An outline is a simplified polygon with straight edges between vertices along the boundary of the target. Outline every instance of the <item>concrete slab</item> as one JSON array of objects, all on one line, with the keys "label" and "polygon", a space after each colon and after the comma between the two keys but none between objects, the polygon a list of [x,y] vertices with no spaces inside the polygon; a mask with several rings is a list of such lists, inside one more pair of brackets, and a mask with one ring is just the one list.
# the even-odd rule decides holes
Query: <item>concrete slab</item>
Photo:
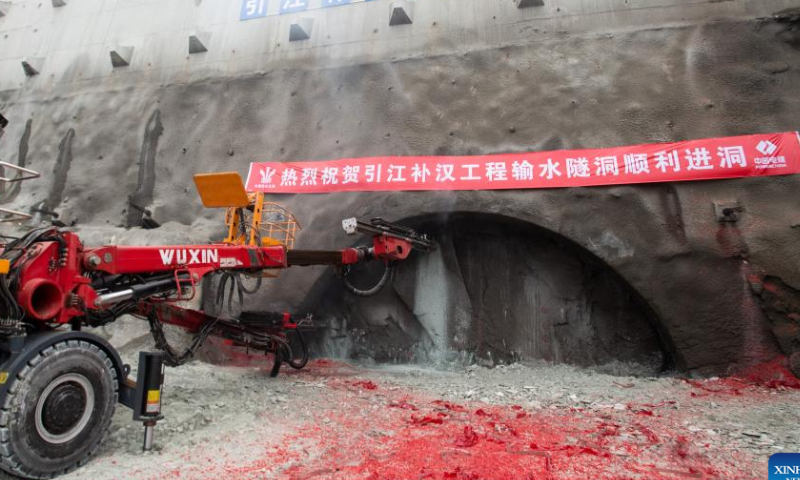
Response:
[{"label": "concrete slab", "polygon": [[414,4],[412,1],[406,0],[398,0],[391,3],[391,16],[389,25],[392,26],[412,24]]},{"label": "concrete slab", "polygon": [[112,66],[115,68],[129,66],[131,61],[132,55],[135,47],[129,46],[118,46],[110,51],[110,55]]},{"label": "concrete slab", "polygon": [[26,76],[34,76],[39,74],[41,70],[44,61],[44,57],[28,57],[22,60],[22,66]]},{"label": "concrete slab", "polygon": [[313,19],[309,18],[301,18],[295,22],[290,25],[289,41],[299,41],[306,40],[310,39],[313,25]]},{"label": "concrete slab", "polygon": [[211,32],[197,32],[189,36],[189,54],[203,53],[208,51],[208,46],[210,43]]}]

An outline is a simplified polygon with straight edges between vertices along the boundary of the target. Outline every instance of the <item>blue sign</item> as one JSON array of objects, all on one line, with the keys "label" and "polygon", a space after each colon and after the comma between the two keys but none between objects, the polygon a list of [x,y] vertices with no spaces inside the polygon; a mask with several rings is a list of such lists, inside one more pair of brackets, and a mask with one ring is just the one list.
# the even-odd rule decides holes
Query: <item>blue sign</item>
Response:
[{"label": "blue sign", "polygon": [[267,0],[242,0],[242,5],[240,15],[240,21],[263,17],[267,16]]},{"label": "blue sign", "polygon": [[771,456],[769,460],[769,480],[800,480],[800,453],[776,453]]},{"label": "blue sign", "polygon": [[298,12],[307,10],[308,6],[309,0],[281,0],[280,14]]},{"label": "blue sign", "polygon": [[322,6],[325,7],[330,7],[348,4],[350,3],[350,0],[322,0]]}]

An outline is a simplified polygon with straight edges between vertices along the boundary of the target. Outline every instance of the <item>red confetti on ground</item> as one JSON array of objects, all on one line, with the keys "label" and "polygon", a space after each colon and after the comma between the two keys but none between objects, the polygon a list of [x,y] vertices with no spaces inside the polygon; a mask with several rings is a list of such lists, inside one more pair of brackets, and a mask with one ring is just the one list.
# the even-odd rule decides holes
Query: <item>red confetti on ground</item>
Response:
[{"label": "red confetti on ground", "polygon": [[770,389],[800,389],[800,380],[791,373],[787,366],[787,361],[785,357],[779,357],[770,362],[752,367],[735,376],[710,380],[685,380],[688,384],[703,392],[692,392],[691,397],[696,398],[703,397],[713,394],[739,396],[747,389],[753,387],[762,387]]},{"label": "red confetti on ground", "polygon": [[370,381],[358,381],[352,383],[353,386],[362,388],[368,390],[376,390],[378,386],[374,383]]},{"label": "red confetti on ground", "polygon": [[464,430],[462,435],[456,438],[455,445],[460,447],[467,448],[471,447],[475,445],[479,442],[479,437],[471,426],[465,426]]},{"label": "red confetti on ground", "polygon": [[[348,396],[349,408],[323,427],[314,422],[283,442],[290,444],[303,442],[316,452],[312,455],[299,455],[278,476],[290,480],[317,478],[336,480],[474,479],[479,480],[563,480],[575,478],[590,478],[600,480],[626,480],[630,479],[671,480],[683,478],[717,479],[720,472],[731,473],[735,479],[747,477],[738,461],[715,459],[712,465],[704,450],[675,429],[671,419],[652,413],[657,408],[671,407],[674,402],[665,402],[661,405],[631,406],[628,410],[597,413],[544,410],[526,411],[523,407],[485,406],[477,409],[441,400],[429,400],[416,396],[411,404],[409,392],[383,391],[379,394]],[[248,469],[240,469],[237,473],[246,474]],[[375,405],[376,397],[384,406]]]},{"label": "red confetti on ground", "polygon": [[437,416],[426,415],[421,417],[412,414],[410,418],[410,423],[414,425],[422,426],[432,424],[443,424],[444,418],[441,414]]},{"label": "red confetti on ground", "polygon": [[772,361],[747,370],[741,375],[748,381],[757,385],[762,385],[768,388],[775,389],[779,388],[800,389],[800,379],[794,376],[788,368],[788,360],[784,357],[779,357]]},{"label": "red confetti on ground", "polygon": [[[504,480],[571,480],[577,478],[611,480],[750,479],[763,465],[763,458],[757,458],[711,438],[707,432],[687,429],[692,423],[691,409],[683,410],[684,405],[707,400],[691,398],[691,394],[725,396],[736,403],[768,401],[776,396],[769,389],[795,388],[779,363],[763,370],[758,381],[749,374],[734,378],[687,382],[695,390],[678,399],[654,403],[628,404],[626,409],[577,408],[529,409],[519,405],[498,406],[433,399],[398,387],[378,388],[372,381],[333,379],[325,382],[327,407],[307,405],[312,416],[296,427],[295,433],[264,441],[262,458],[251,462],[235,458],[220,467],[218,462],[196,476],[185,468],[174,472],[174,478],[279,478],[289,480],[323,479],[330,480],[405,480],[409,479]],[[191,456],[196,465],[203,463],[194,450]],[[314,372],[304,374],[315,379]]]}]

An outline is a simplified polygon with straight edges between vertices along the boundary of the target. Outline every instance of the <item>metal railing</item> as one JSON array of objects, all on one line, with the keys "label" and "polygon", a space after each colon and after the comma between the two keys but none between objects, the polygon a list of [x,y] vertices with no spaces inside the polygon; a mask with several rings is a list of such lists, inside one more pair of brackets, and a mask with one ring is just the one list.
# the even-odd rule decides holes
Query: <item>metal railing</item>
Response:
[{"label": "metal railing", "polygon": [[[40,177],[38,172],[2,161],[0,161],[0,185],[4,192],[7,184],[13,183]],[[0,223],[15,222],[25,221],[33,217],[28,214],[0,207]],[[0,113],[0,139],[2,139],[5,127],[8,125],[8,120]],[[16,176],[7,176],[8,169],[16,172]]]}]

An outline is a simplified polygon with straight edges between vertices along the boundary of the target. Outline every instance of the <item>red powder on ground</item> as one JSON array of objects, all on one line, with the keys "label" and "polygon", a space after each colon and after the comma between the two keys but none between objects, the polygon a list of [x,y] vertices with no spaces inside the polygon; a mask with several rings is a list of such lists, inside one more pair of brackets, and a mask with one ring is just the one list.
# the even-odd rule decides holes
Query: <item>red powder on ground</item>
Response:
[{"label": "red powder on ground", "polygon": [[770,362],[759,365],[748,369],[736,376],[706,380],[698,380],[684,379],[685,382],[701,392],[691,392],[690,397],[695,398],[700,398],[712,395],[718,396],[722,395],[741,396],[746,391],[754,387],[761,387],[771,389],[800,389],[800,380],[791,373],[787,366],[787,361],[785,357],[779,357]]},{"label": "red powder on ground", "polygon": [[[299,480],[314,477],[336,480],[476,479],[483,480],[564,480],[576,478],[590,478],[598,480],[624,480],[628,479],[671,480],[682,478],[719,479],[702,451],[686,438],[687,432],[677,430],[673,419],[665,419],[652,411],[664,405],[644,406],[632,405],[630,410],[599,413],[542,410],[528,411],[521,407],[492,406],[475,409],[443,400],[428,401],[417,396],[411,404],[409,392],[386,390],[381,393],[386,408],[366,408],[366,404],[354,404],[322,429],[309,427],[298,432],[295,439],[284,439],[290,444],[297,441],[313,441],[319,454],[293,462],[278,476],[291,480]],[[717,461],[724,472],[734,473],[732,478],[746,477],[734,462]],[[348,402],[374,402],[375,396],[350,395]],[[415,405],[415,413],[406,416],[404,405]]]},{"label": "red powder on ground", "polygon": [[479,436],[475,432],[471,426],[465,426],[463,432],[460,436],[456,438],[455,445],[460,447],[467,448],[471,447],[475,445],[479,442]]},{"label": "red powder on ground", "polygon": [[[758,464],[753,458],[717,441],[712,448],[706,431],[689,430],[691,410],[673,408],[677,400],[682,406],[703,400],[692,400],[689,396],[653,404],[629,404],[627,409],[577,409],[564,406],[542,409],[454,402],[430,397],[397,387],[363,388],[368,381],[348,381],[334,378],[324,383],[329,389],[326,399],[334,407],[309,410],[312,417],[295,428],[295,433],[265,440],[263,458],[249,463],[235,458],[221,469],[217,466],[205,476],[189,477],[184,469],[176,473],[183,478],[279,478],[289,480],[323,479],[328,480],[406,480],[410,479],[503,480],[566,480],[589,478],[593,480],[678,480],[682,478],[713,480],[721,478],[750,479]],[[739,391],[736,401],[763,401],[775,396],[742,380],[688,382],[709,395]]]},{"label": "red powder on ground", "polygon": [[458,405],[448,402],[440,400],[436,400],[432,402],[432,404],[440,406],[446,409],[451,411],[462,412],[466,411],[463,406]]},{"label": "red powder on ground", "polygon": [[377,389],[377,385],[370,381],[359,381],[351,383],[353,386],[362,388],[368,390],[375,390]]},{"label": "red powder on ground", "polygon": [[410,423],[414,425],[423,426],[431,424],[442,424],[445,416],[443,414],[439,414],[435,416],[430,415],[426,415],[421,417],[412,414],[410,418]]},{"label": "red powder on ground", "polygon": [[788,368],[788,363],[786,358],[782,356],[777,358],[770,362],[746,370],[742,375],[746,381],[773,389],[781,388],[800,389],[800,379],[794,376]]},{"label": "red powder on ground", "polygon": [[418,409],[418,408],[412,404],[408,403],[408,402],[404,400],[402,401],[394,401],[389,404],[389,407],[415,411],[419,410]]}]

